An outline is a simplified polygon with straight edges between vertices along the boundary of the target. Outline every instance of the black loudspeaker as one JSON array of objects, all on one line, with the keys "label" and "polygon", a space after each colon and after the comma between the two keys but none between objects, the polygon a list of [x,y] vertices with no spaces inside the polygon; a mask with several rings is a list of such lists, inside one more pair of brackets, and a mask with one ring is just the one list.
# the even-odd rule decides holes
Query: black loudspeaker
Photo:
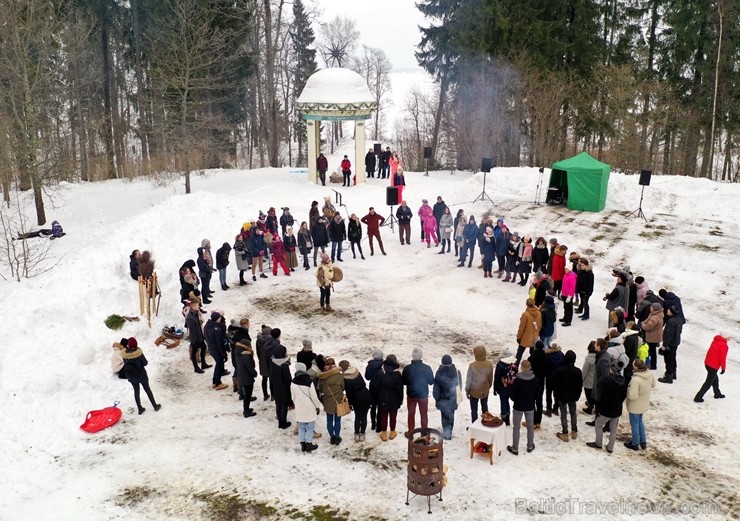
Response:
[{"label": "black loudspeaker", "polygon": [[493,162],[492,158],[483,158],[482,161],[481,171],[484,172],[490,172],[492,167]]},{"label": "black loudspeaker", "polygon": [[644,186],[649,186],[650,184],[651,177],[652,171],[650,170],[641,170],[639,181],[639,185]]},{"label": "black loudspeaker", "polygon": [[374,146],[374,154],[376,155],[380,155],[382,151],[382,147],[380,143],[375,143]]},{"label": "black loudspeaker", "polygon": [[399,192],[398,187],[394,186],[388,186],[386,189],[386,205],[390,206],[394,206],[399,204],[398,198],[399,196]]},{"label": "black loudspeaker", "polygon": [[432,147],[425,147],[424,150],[424,159],[431,159],[432,157]]}]

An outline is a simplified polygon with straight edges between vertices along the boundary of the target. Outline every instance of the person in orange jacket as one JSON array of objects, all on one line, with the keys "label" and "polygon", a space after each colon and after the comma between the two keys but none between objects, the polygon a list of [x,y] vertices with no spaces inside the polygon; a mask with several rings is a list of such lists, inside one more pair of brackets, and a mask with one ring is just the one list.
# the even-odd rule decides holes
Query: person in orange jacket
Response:
[{"label": "person in orange jacket", "polygon": [[721,332],[715,336],[707,352],[705,359],[705,366],[707,373],[706,379],[699,391],[694,398],[694,402],[700,403],[704,401],[702,397],[712,386],[715,399],[721,399],[726,397],[720,392],[718,374],[724,374],[726,367],[726,361],[728,350],[729,333]]}]

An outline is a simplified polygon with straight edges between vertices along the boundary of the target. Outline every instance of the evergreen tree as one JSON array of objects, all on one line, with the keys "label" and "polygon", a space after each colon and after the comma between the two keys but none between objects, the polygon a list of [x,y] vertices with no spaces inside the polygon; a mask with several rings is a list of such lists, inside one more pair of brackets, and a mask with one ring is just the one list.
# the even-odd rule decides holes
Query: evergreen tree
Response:
[{"label": "evergreen tree", "polygon": [[[294,77],[294,93],[293,100],[297,99],[305,86],[308,79],[317,69],[316,52],[314,48],[315,37],[309,17],[305,10],[302,0],[294,0],[293,9],[293,25],[290,34],[295,62]],[[298,149],[297,166],[305,166],[306,156],[304,139],[306,132],[306,125],[300,114],[295,113],[294,132],[298,142]]]}]

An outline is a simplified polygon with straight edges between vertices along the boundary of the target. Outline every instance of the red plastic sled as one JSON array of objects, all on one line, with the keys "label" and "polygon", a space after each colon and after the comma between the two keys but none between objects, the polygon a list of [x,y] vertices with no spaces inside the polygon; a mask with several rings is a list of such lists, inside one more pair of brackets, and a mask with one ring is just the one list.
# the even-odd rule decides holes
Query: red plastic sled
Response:
[{"label": "red plastic sled", "polygon": [[100,431],[117,423],[122,416],[122,411],[117,406],[119,402],[115,402],[113,406],[100,410],[90,411],[87,415],[85,422],[79,427],[83,430],[89,433],[95,433]]}]

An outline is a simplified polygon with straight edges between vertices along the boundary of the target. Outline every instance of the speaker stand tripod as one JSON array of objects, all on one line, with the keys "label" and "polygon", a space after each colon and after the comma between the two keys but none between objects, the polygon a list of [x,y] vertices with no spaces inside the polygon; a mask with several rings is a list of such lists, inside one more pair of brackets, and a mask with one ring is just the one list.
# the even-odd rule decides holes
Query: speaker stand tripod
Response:
[{"label": "speaker stand tripod", "polygon": [[486,184],[487,172],[483,172],[484,175],[483,188],[482,192],[471,202],[475,203],[479,201],[485,202],[487,199],[493,206],[494,202],[493,201],[487,193],[486,190]]},{"label": "speaker stand tripod", "polygon": [[394,224],[398,224],[398,222],[394,214],[393,209],[393,205],[391,205],[390,208],[390,214],[386,219],[383,225],[388,225],[392,231],[393,233],[394,231]]},{"label": "speaker stand tripod", "polygon": [[645,187],[643,184],[642,188],[640,201],[638,209],[635,210],[628,215],[627,218],[634,216],[641,218],[647,223],[648,221],[642,209],[642,204],[644,196],[644,191]]}]

